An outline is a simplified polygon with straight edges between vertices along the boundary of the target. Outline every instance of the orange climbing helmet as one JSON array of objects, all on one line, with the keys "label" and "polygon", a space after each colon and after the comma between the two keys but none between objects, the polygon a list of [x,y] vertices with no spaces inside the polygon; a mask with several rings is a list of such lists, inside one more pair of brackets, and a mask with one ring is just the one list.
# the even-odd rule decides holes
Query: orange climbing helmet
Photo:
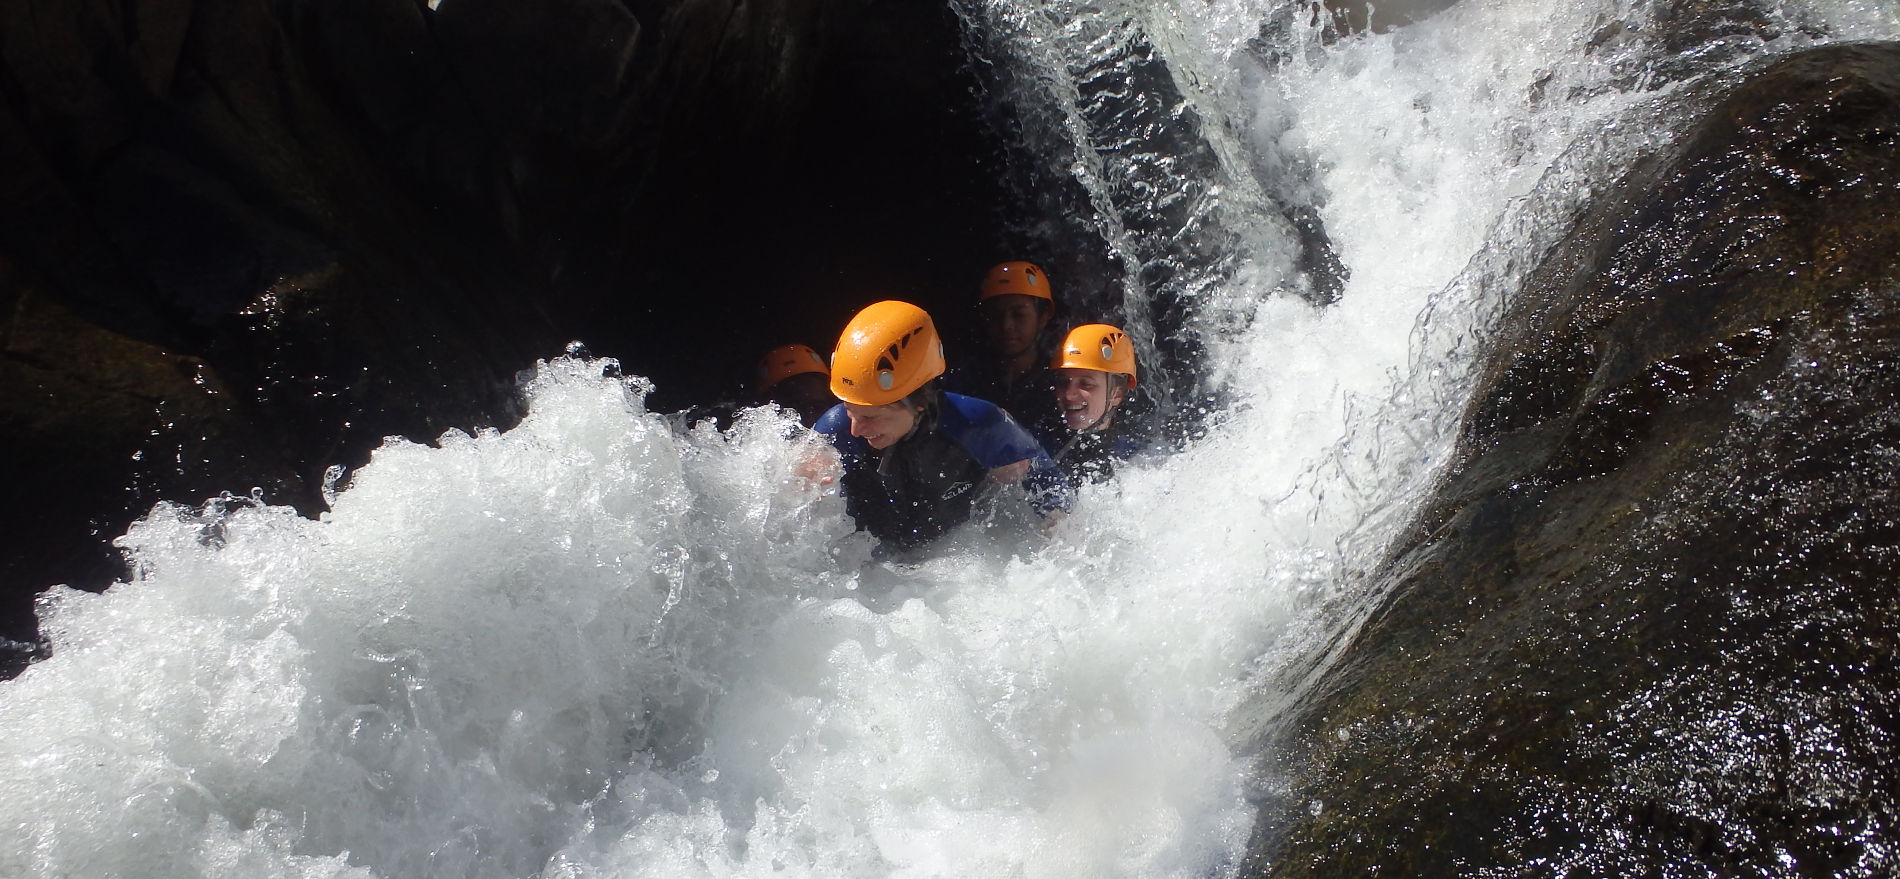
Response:
[{"label": "orange climbing helmet", "polygon": [[1119,328],[1105,324],[1085,324],[1070,331],[1051,362],[1052,368],[1082,368],[1127,375],[1127,388],[1136,387],[1136,358],[1132,340]]},{"label": "orange climbing helmet", "polygon": [[871,406],[886,405],[903,399],[946,370],[941,340],[928,313],[911,303],[887,299],[864,308],[846,325],[831,359],[830,388],[835,397],[848,403]]},{"label": "orange climbing helmet", "polygon": [[824,359],[813,349],[807,345],[793,343],[774,348],[761,357],[757,365],[758,390],[765,391],[794,376],[809,373],[830,375]]},{"label": "orange climbing helmet", "polygon": [[1012,294],[1029,296],[1049,301],[1053,304],[1054,300],[1047,276],[1037,265],[1024,261],[1007,261],[992,267],[987,273],[979,290],[979,302],[995,296]]}]

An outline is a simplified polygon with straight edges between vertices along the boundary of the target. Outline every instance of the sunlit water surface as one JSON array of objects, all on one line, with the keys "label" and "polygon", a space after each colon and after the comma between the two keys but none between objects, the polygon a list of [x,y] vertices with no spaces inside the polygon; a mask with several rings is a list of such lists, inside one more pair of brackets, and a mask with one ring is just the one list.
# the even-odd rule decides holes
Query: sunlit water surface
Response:
[{"label": "sunlit water surface", "polygon": [[[1448,442],[1487,323],[1565,217],[1628,158],[1669,138],[1648,119],[1672,89],[1636,77],[1653,48],[1634,38],[1582,52],[1607,19],[1643,17],[1617,5],[1469,2],[1414,28],[1325,45],[1304,25],[1284,30],[1268,64],[1256,38],[1284,3],[1092,4],[1084,21],[1063,5],[964,4],[967,18],[1018,44],[1018,63],[1067,69],[1104,28],[1147,33],[1204,119],[1229,179],[1208,216],[1234,237],[1200,314],[1215,379],[1234,401],[1189,448],[1084,493],[1076,513],[1047,532],[1022,533],[1008,514],[966,529],[918,565],[877,562],[829,489],[789,475],[816,442],[774,411],[750,412],[729,433],[681,427],[643,408],[644,385],[595,360],[560,359],[538,366],[525,421],[507,433],[448,434],[434,447],[392,441],[346,480],[319,522],[243,498],[155,510],[120,539],[138,573],[102,595],[59,589],[42,606],[53,655],[0,690],[0,875],[185,877],[1204,876],[1232,873],[1252,830],[1257,736],[1371,599],[1359,584],[1420,496]],[[1247,181],[1297,163],[1350,277],[1338,304],[1318,309],[1293,293],[1292,248]],[[1836,3],[1781,10],[1782,35],[1743,54],[1900,33],[1894,14],[1870,4]],[[1097,218],[1105,239],[1134,249],[1112,214],[1144,207],[1121,203]],[[1074,172],[1094,181],[1131,173],[1113,156]]]}]

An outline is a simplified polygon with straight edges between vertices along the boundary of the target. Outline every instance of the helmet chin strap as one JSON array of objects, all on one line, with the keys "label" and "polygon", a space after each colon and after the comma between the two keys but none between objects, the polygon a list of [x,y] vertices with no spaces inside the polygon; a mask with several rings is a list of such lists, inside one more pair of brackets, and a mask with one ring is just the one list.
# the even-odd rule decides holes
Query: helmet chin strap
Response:
[{"label": "helmet chin strap", "polygon": [[1081,433],[1093,432],[1101,428],[1110,420],[1116,409],[1125,398],[1117,399],[1117,397],[1125,393],[1119,389],[1110,390],[1110,397],[1105,404],[1103,414],[1086,427],[1076,432]]},{"label": "helmet chin strap", "polygon": [[[906,440],[930,428],[934,428],[936,420],[936,413],[933,406],[929,400],[913,401],[915,394],[911,397],[907,397],[900,402],[912,412],[913,422],[911,428],[899,442]],[[918,393],[923,393],[921,388]]]},{"label": "helmet chin strap", "polygon": [[1064,443],[1060,449],[1052,453],[1051,457],[1058,461],[1068,454],[1083,437],[1098,430],[1112,416],[1115,406],[1111,405],[1106,407],[1103,414],[1088,426],[1082,429],[1073,431],[1071,437]]}]

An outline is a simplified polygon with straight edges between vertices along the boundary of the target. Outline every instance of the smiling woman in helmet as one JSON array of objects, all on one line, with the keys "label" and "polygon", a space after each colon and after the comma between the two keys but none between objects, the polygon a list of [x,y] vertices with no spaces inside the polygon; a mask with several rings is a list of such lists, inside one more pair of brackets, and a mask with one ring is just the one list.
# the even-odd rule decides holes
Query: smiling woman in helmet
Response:
[{"label": "smiling woman in helmet", "polygon": [[1055,373],[1054,396],[1058,417],[1056,424],[1039,425],[1040,437],[1072,484],[1106,479],[1113,474],[1114,461],[1132,458],[1146,447],[1114,418],[1137,383],[1137,366],[1132,340],[1119,328],[1105,324],[1086,324],[1071,330],[1050,363]]},{"label": "smiling woman in helmet", "polygon": [[942,345],[929,314],[913,304],[891,300],[863,308],[845,328],[832,359],[829,388],[841,402],[821,417],[813,429],[829,437],[845,468],[840,484],[848,510],[860,526],[887,544],[905,549],[927,543],[969,518],[975,502],[989,484],[1022,484],[1039,514],[1068,508],[1072,495],[1058,468],[1032,436],[1005,413],[987,401],[939,390],[935,381],[945,369]]}]

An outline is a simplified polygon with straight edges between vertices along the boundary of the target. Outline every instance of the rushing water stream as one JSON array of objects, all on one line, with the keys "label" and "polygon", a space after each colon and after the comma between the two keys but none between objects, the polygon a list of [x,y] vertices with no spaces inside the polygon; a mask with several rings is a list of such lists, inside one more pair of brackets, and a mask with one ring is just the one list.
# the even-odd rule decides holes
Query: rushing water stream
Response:
[{"label": "rushing water stream", "polygon": [[1076,513],[1045,534],[1020,535],[1007,517],[968,529],[916,566],[876,561],[834,494],[789,475],[812,438],[776,412],[751,411],[728,434],[645,411],[645,382],[583,357],[541,363],[524,389],[530,414],[507,433],[448,434],[434,447],[392,441],[334,486],[332,510],[317,521],[237,496],[192,509],[163,505],[121,538],[137,574],[101,595],[59,589],[41,607],[53,655],[0,689],[0,876],[1030,876],[1217,876],[1235,873],[1253,830],[1260,736],[1372,603],[1365,576],[1416,509],[1454,435],[1490,323],[1572,214],[1626,162],[1669,141],[1673,94],[1750,59],[1834,41],[1900,37],[1900,16],[1880,2],[1734,3],[1725,24],[1686,35],[1644,3],[1469,2],[1392,32],[1328,39],[1297,3],[1254,1],[1144,3],[959,2],[986,97],[1020,121],[1022,174],[1047,181],[1048,234],[1121,266],[1121,287],[1081,301],[1124,313],[1149,353],[1201,358],[1160,385],[1164,405],[1219,399],[1192,443],[1083,494]]}]

